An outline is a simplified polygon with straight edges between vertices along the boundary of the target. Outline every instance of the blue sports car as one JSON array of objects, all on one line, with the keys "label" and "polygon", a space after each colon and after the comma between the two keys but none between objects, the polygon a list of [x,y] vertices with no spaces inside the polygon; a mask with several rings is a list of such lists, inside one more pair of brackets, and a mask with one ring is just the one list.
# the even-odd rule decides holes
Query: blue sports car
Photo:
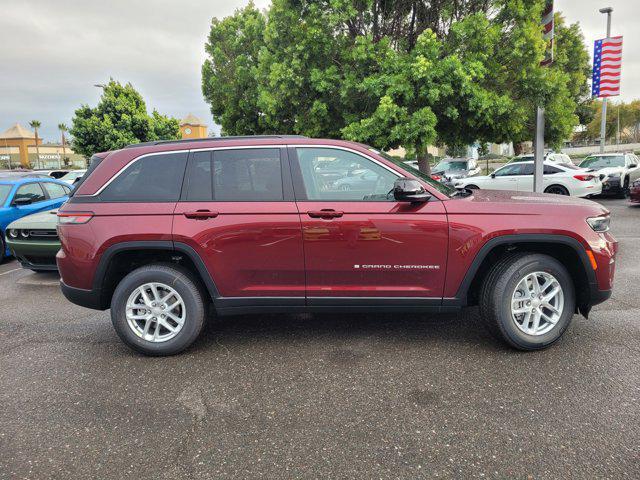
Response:
[{"label": "blue sports car", "polygon": [[59,207],[67,200],[72,188],[68,183],[49,178],[45,178],[14,176],[0,176],[0,263],[9,252],[5,240],[5,229],[13,221],[30,214]]}]

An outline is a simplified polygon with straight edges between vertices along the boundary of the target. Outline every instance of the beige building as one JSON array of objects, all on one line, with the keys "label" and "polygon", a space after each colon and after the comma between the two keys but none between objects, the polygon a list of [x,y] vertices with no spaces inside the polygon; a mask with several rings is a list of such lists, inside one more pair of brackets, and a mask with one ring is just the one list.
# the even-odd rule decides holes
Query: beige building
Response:
[{"label": "beige building", "polygon": [[203,138],[207,138],[207,125],[200,119],[194,115],[190,113],[185,118],[180,121],[180,132],[183,139]]},{"label": "beige building", "polygon": [[36,147],[35,133],[17,123],[0,134],[0,169],[7,168],[25,168],[48,169],[64,168],[68,166],[85,167],[86,162],[83,156],[74,153],[69,147],[56,144],[43,144],[42,139],[38,138],[38,147]]}]

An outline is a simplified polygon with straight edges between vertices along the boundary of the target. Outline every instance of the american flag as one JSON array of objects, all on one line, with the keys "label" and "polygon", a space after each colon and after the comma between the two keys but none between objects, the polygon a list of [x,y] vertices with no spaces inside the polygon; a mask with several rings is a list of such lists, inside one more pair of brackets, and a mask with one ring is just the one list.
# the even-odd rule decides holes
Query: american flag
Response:
[{"label": "american flag", "polygon": [[621,66],[623,37],[619,36],[594,41],[594,57],[592,81],[592,97],[605,97],[616,96],[620,94],[620,88]]}]

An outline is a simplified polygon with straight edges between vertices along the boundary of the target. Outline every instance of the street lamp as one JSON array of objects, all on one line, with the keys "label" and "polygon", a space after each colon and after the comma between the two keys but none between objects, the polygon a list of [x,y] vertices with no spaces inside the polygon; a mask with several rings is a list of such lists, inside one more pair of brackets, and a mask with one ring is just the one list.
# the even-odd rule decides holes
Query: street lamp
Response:
[{"label": "street lamp", "polygon": [[[601,120],[600,145],[600,153],[604,153],[604,149],[606,140],[606,124],[607,102],[607,97],[603,97]],[[612,7],[606,7],[598,10],[599,12],[607,15],[607,19],[606,38],[610,38],[611,26],[611,16],[613,9]]]}]

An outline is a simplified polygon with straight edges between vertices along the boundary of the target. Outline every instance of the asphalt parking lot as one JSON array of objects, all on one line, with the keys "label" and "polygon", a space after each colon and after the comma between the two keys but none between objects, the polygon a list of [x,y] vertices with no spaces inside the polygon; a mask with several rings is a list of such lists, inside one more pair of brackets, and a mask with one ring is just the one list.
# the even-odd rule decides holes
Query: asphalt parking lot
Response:
[{"label": "asphalt parking lot", "polygon": [[0,478],[423,478],[640,478],[640,208],[627,206],[625,200],[600,200],[613,212],[612,230],[621,243],[613,300],[596,307],[588,320],[578,316],[560,343],[546,351],[531,353],[514,352],[495,342],[483,329],[475,309],[456,315],[258,316],[228,317],[211,322],[196,346],[178,357],[148,358],[130,352],[117,338],[106,312],[95,312],[69,304],[59,292],[56,279],[21,270],[14,261],[0,265],[2,308],[0,328]]}]

